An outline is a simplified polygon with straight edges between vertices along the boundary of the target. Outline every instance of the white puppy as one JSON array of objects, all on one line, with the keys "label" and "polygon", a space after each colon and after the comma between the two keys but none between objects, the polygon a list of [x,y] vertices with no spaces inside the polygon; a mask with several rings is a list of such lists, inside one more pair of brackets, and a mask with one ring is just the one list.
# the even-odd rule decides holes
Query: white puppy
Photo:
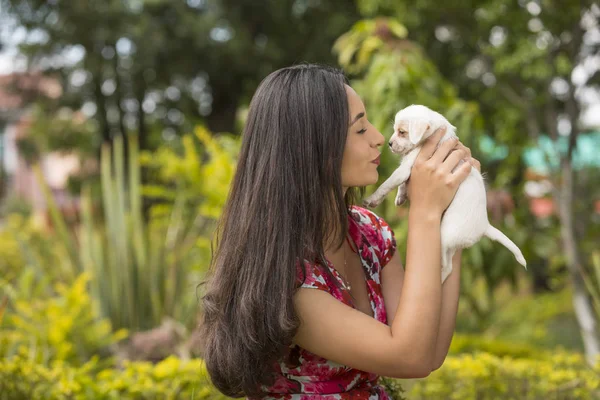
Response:
[{"label": "white puppy", "polygon": [[[513,253],[520,264],[526,267],[526,262],[519,248],[507,237],[488,222],[486,203],[486,192],[482,175],[476,168],[472,168],[470,174],[460,185],[452,201],[442,216],[441,225],[442,267],[442,284],[452,271],[452,258],[457,249],[470,247],[484,236],[501,243]],[[370,196],[363,203],[368,207],[376,207],[388,193],[397,187],[398,189],[395,204],[400,206],[406,199],[406,181],[410,178],[411,169],[421,149],[423,142],[439,128],[446,126],[445,136],[440,140],[440,144],[449,139],[456,137],[456,128],[452,125],[440,114],[424,106],[418,105],[411,105],[398,112],[395,117],[394,132],[389,142],[392,152],[403,156],[400,165],[384,183]]]}]

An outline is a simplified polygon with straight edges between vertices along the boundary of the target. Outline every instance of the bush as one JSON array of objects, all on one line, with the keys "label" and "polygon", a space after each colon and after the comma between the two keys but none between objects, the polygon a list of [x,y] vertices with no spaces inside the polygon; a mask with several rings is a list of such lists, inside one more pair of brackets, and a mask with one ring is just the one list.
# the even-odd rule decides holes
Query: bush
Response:
[{"label": "bush", "polygon": [[449,353],[453,355],[484,352],[499,357],[523,358],[536,359],[541,359],[549,357],[552,353],[548,350],[531,346],[527,344],[511,342],[502,340],[484,338],[477,335],[456,334],[453,338]]},{"label": "bush", "polygon": [[[37,223],[34,218],[16,214],[12,214],[5,217],[0,232],[0,286],[7,284],[15,284],[25,269],[30,269],[35,272],[36,279],[43,278],[51,282],[66,281],[72,281],[75,277],[72,272],[73,267],[67,254],[57,238],[51,233]],[[31,293],[31,295],[40,295],[40,293]],[[0,287],[0,295],[2,295],[2,287]]]},{"label": "bush", "polygon": [[[87,291],[86,285],[89,280],[89,274],[83,273],[70,287],[60,283],[55,286],[56,295],[46,298],[22,298],[18,296],[9,297],[15,309],[8,309],[0,322],[0,357],[10,357],[16,355],[21,355],[31,361],[44,365],[54,362],[68,362],[74,365],[83,364],[94,355],[104,354],[106,359],[110,357],[109,348],[120,340],[126,338],[126,332],[122,330],[113,333],[110,322],[106,319],[102,320]],[[22,276],[27,276],[28,271],[24,271]]]},{"label": "bush", "polygon": [[476,399],[480,400],[495,399],[576,399],[583,400],[600,398],[600,368],[592,369],[588,367],[582,355],[566,353],[558,353],[544,360],[536,359],[522,359],[502,358],[485,353],[479,353],[448,357],[443,367],[431,374],[428,378],[418,381],[407,391],[409,399]]},{"label": "bush", "polygon": [[123,369],[105,369],[95,373],[97,366],[94,359],[80,367],[74,367],[62,362],[55,362],[49,367],[34,363],[22,357],[16,357],[12,359],[0,361],[0,400],[37,399],[51,400],[56,399],[93,399],[97,400],[110,399],[227,399],[209,383],[204,363],[198,359],[183,361],[174,357],[170,357],[155,365],[145,362],[124,363]]},{"label": "bush", "polygon": [[[21,356],[0,361],[0,399],[109,399],[208,399],[223,400],[227,398],[215,389],[210,383],[204,363],[199,358],[186,361],[170,357],[155,365],[147,362],[126,362],[122,369],[99,369],[95,358],[80,367],[74,367],[62,362],[53,362],[49,368],[33,362]],[[600,369],[593,370],[587,367],[581,355],[564,353],[556,354],[545,360],[500,358],[486,353],[472,355],[450,356],[443,367],[425,379],[409,382],[385,378],[381,381],[395,399],[458,399],[462,400],[511,399],[594,399],[600,397]],[[404,394],[401,386],[410,387]]]}]

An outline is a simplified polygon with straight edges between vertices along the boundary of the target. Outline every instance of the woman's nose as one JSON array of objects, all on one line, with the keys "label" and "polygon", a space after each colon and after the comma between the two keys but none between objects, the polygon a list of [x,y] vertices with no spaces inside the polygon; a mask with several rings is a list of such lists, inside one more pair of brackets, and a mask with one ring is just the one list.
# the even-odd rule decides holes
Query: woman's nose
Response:
[{"label": "woman's nose", "polygon": [[377,129],[377,135],[378,135],[375,141],[376,148],[384,144],[385,140],[385,138]]}]

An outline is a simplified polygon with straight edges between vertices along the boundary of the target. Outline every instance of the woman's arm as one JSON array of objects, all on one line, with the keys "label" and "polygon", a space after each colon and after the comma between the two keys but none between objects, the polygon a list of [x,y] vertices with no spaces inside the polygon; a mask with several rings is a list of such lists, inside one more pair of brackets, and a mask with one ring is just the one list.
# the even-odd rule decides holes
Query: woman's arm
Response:
[{"label": "woman's arm", "polygon": [[456,324],[456,317],[458,309],[462,251],[460,248],[455,254],[453,258],[453,268],[451,273],[442,286],[442,306],[440,323],[436,345],[436,353],[432,370],[440,368],[444,362],[449,350]]},{"label": "woman's arm", "polygon": [[399,302],[392,325],[392,333],[401,332],[407,328],[411,330],[411,342],[415,350],[418,349],[423,359],[429,362],[428,371],[430,372],[433,365],[436,353],[436,344],[441,318],[442,305],[440,216],[412,206],[409,211],[406,266],[403,285]]},{"label": "woman's arm", "polygon": [[[359,311],[347,306],[323,291],[312,289],[299,289],[295,296],[294,301],[301,323],[294,340],[296,344],[315,354],[338,363],[380,375],[401,378],[421,378],[430,374],[436,352],[436,343],[440,322],[442,288],[441,279],[440,215],[413,206],[409,212],[409,225],[406,268],[399,303],[391,326],[383,324]],[[397,252],[391,259],[399,264]]]},{"label": "woman's arm", "polygon": [[[453,268],[452,272],[442,286],[442,294],[440,324],[436,346],[436,354],[433,365],[432,370],[438,369],[443,363],[447,355],[452,339],[456,323],[456,315],[458,310],[459,296],[459,290],[461,267],[461,259],[462,249],[458,249],[453,258]],[[388,326],[392,326],[400,300],[404,279],[404,270],[399,257],[393,257],[383,270],[381,278],[382,290],[387,314]]]}]

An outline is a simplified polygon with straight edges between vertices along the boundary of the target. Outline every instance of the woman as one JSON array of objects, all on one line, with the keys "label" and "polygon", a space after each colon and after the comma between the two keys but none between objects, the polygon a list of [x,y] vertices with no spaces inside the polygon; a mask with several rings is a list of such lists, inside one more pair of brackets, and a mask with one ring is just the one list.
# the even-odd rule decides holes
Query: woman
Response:
[{"label": "woman", "polygon": [[[456,255],[453,274],[441,286],[440,219],[460,184],[478,162],[470,158],[470,151],[458,142],[446,142],[435,149],[444,132],[437,132],[428,140],[413,167],[408,193],[411,201],[406,266],[404,270],[391,228],[379,217],[364,208],[352,206],[364,186],[377,183],[380,148],[385,142],[384,136],[369,123],[364,105],[340,71],[315,65],[301,65],[275,71],[262,82],[252,100],[244,132],[238,166],[219,227],[206,293],[203,298],[204,314],[203,322],[204,358],[213,384],[227,396],[255,398],[304,398],[327,395],[342,399],[352,397],[388,399],[388,395],[377,382],[379,376],[406,378],[425,377],[444,362],[454,329],[459,293],[460,254]],[[451,172],[463,158],[473,160]]]}]

